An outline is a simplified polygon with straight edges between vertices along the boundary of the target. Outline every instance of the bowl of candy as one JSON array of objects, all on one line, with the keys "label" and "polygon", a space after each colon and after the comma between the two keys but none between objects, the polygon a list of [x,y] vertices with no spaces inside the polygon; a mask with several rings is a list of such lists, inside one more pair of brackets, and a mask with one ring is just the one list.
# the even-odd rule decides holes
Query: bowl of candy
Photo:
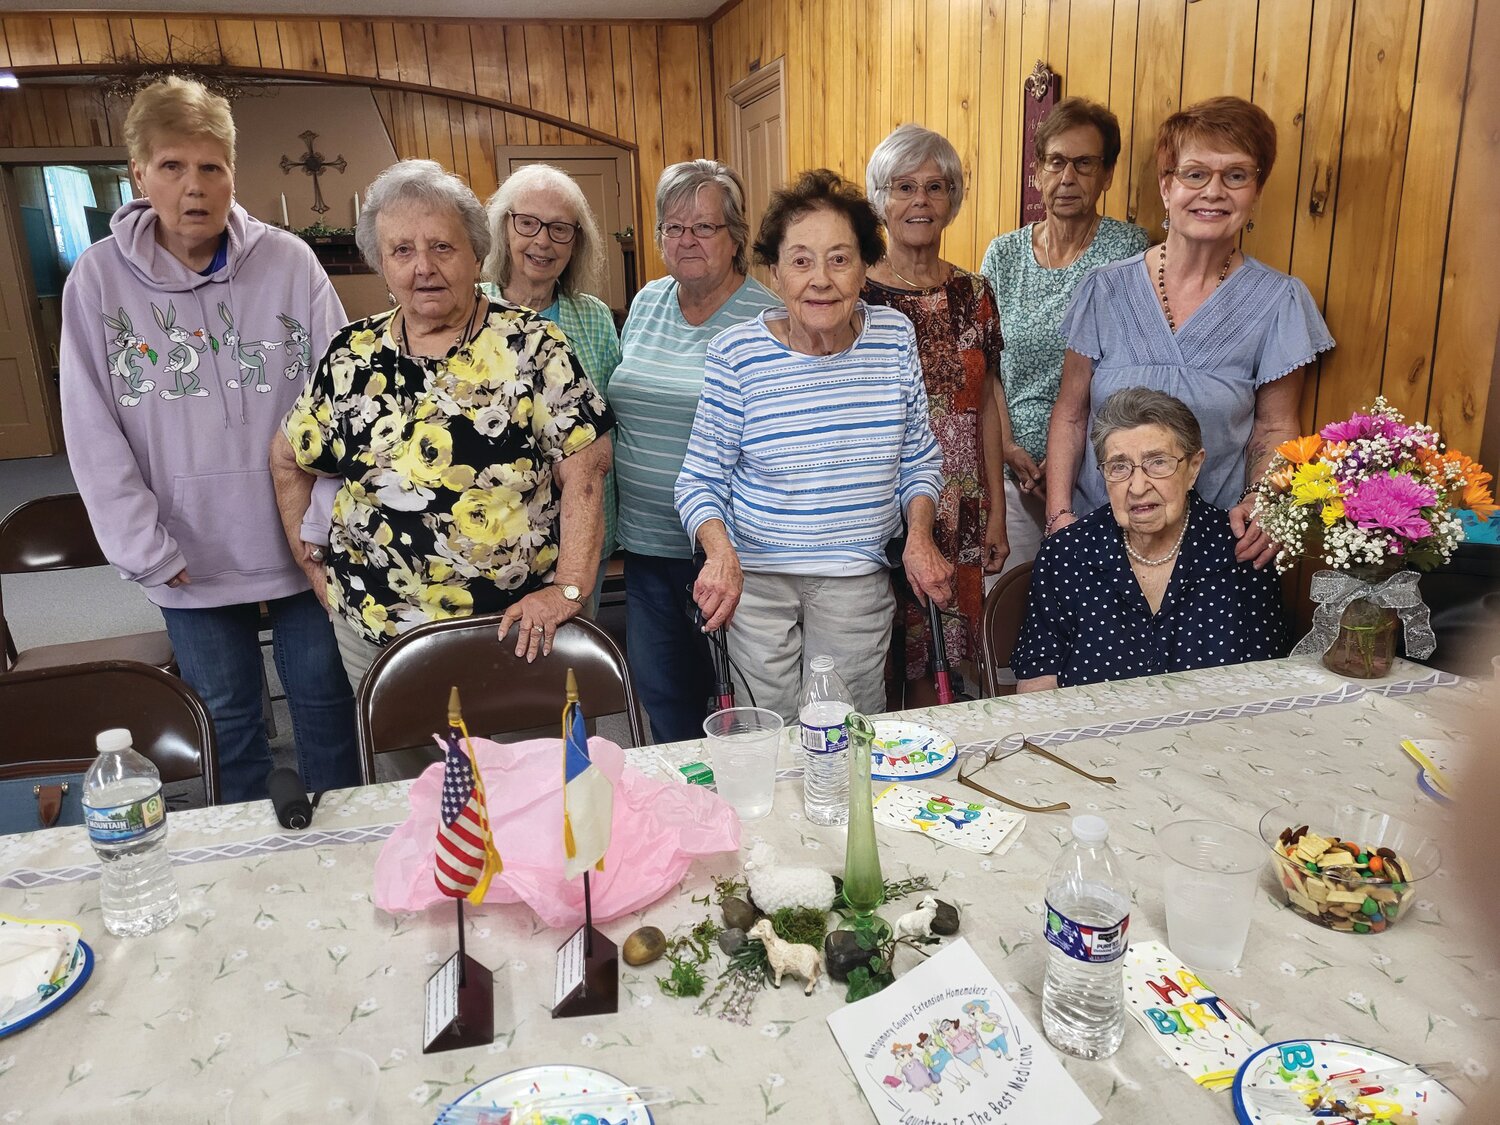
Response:
[{"label": "bowl of candy", "polygon": [[1290,908],[1329,930],[1362,934],[1382,933],[1408,914],[1417,885],[1434,874],[1440,866],[1440,851],[1426,830],[1392,815],[1350,804],[1331,807],[1318,801],[1279,805],[1266,813],[1260,821],[1260,835],[1272,853],[1273,869]]}]

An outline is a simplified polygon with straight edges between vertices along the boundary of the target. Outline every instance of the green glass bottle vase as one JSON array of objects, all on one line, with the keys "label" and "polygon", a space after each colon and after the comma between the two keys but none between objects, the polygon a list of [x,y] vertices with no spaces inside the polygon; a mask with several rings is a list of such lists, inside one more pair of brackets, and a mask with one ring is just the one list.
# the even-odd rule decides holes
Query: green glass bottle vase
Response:
[{"label": "green glass bottle vase", "polygon": [[884,884],[875,832],[871,770],[872,750],[875,732],[869,720],[860,713],[850,713],[847,718],[850,770],[849,805],[845,867],[842,892],[845,903],[851,912],[839,927],[868,935],[877,942],[888,940],[892,932],[889,924],[874,913],[884,901]]}]

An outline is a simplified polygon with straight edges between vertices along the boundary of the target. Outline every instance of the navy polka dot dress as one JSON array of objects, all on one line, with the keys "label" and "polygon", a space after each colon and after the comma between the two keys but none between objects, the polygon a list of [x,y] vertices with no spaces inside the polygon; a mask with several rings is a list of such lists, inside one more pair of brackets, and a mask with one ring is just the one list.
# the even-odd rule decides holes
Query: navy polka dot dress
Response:
[{"label": "navy polka dot dress", "polygon": [[1204,501],[1194,490],[1189,496],[1189,527],[1158,612],[1153,615],[1130,566],[1119,528],[1107,503],[1044,541],[1034,563],[1027,616],[1011,664],[1019,680],[1055,675],[1061,687],[1280,657],[1287,652],[1287,630],[1275,568],[1260,570],[1236,561],[1228,514]]}]

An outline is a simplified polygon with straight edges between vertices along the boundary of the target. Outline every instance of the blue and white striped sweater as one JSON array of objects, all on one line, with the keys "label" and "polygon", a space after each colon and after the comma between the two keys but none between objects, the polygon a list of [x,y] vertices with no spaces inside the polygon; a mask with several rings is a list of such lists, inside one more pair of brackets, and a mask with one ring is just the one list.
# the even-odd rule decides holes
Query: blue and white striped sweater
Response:
[{"label": "blue and white striped sweater", "polygon": [[912,326],[904,315],[886,307],[861,305],[865,325],[852,347],[834,356],[816,357],[790,351],[771,334],[766,321],[787,315],[779,308],[720,333],[708,347],[703,390],[674,497],[685,528],[692,538],[709,519],[723,520],[745,571],[820,576],[868,574],[886,566],[885,543],[901,531],[903,511],[918,494],[936,499],[941,485],[941,453],[929,427],[927,400]]}]

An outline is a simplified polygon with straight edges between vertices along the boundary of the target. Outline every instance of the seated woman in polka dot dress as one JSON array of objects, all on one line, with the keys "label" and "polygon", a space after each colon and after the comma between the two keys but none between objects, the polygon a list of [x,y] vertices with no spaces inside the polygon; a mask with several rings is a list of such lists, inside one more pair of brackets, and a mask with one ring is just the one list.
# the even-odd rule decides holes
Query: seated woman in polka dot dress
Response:
[{"label": "seated woman in polka dot dress", "polygon": [[1228,514],[1201,498],[1193,488],[1205,458],[1199,423],[1187,406],[1177,398],[1141,386],[1116,391],[1097,412],[1089,435],[1110,502],[1045,540],[1035,560],[1027,615],[1012,662],[1022,692],[1273,658],[1286,653],[1287,629],[1275,572],[1236,561]]}]

